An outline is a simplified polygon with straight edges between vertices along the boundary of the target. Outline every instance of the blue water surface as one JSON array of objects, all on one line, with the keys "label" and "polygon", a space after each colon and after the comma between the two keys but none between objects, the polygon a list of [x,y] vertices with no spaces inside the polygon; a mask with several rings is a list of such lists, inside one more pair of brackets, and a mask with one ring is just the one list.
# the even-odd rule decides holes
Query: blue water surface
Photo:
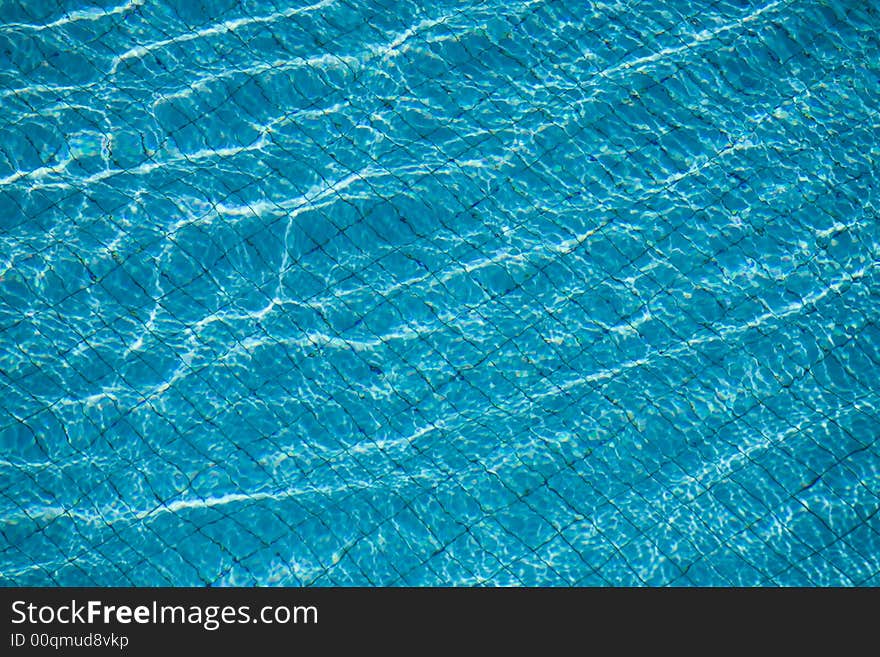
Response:
[{"label": "blue water surface", "polygon": [[880,4],[873,0],[415,2],[243,0],[32,0],[0,3],[0,585],[880,585],[880,103]]}]

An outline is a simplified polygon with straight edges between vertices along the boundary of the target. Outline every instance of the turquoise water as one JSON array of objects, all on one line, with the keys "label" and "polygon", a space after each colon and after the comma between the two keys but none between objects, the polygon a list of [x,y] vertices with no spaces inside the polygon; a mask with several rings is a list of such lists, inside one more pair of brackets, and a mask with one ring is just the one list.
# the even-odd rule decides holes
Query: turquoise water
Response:
[{"label": "turquoise water", "polygon": [[0,583],[7,585],[489,584],[494,585],[880,585],[880,222],[878,216],[880,5],[872,1],[566,2],[219,2],[0,2]]}]

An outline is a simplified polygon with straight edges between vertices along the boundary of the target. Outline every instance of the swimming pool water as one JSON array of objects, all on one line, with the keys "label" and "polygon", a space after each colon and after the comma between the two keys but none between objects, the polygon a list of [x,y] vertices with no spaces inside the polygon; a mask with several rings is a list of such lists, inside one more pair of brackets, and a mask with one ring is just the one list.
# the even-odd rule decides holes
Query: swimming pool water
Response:
[{"label": "swimming pool water", "polygon": [[523,2],[364,2],[51,0],[0,3],[0,583],[7,585],[429,585],[879,585],[880,574],[880,234],[877,166],[880,155],[880,5],[862,0]]}]

